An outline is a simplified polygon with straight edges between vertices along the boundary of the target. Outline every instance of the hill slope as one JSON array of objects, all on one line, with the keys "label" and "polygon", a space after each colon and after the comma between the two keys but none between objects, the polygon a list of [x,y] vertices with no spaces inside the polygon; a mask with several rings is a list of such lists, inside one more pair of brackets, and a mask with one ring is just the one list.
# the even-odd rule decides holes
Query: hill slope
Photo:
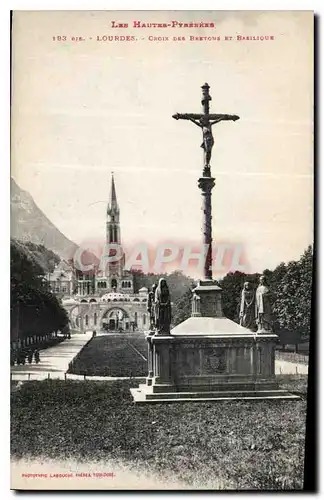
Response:
[{"label": "hill slope", "polygon": [[51,250],[49,250],[42,245],[31,243],[33,242],[23,242],[18,240],[14,238],[11,238],[11,245],[18,251],[26,256],[26,258],[41,268],[45,273],[49,273],[53,272],[55,266],[61,262],[61,258]]},{"label": "hill slope", "polygon": [[72,258],[78,246],[62,234],[35,203],[32,197],[28,192],[21,189],[11,177],[11,237],[19,240],[23,242],[29,241],[39,245],[43,245],[48,249],[52,250],[64,259]]}]

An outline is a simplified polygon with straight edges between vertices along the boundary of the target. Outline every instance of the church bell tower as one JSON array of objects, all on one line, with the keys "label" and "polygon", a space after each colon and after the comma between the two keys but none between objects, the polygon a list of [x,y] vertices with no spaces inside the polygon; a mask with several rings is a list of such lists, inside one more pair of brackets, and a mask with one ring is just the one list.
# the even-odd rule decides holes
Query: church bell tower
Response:
[{"label": "church bell tower", "polygon": [[[111,188],[109,200],[107,208],[106,229],[106,242],[107,246],[112,244],[117,245],[121,248],[120,219],[120,209],[117,200],[114,176],[112,173],[111,184]],[[124,257],[108,263],[106,270],[106,274],[110,281],[108,289],[119,289],[119,282],[122,276],[123,272]],[[110,256],[115,255],[115,251],[111,249]]]},{"label": "church bell tower", "polygon": [[115,243],[121,245],[120,232],[120,210],[117,201],[115,183],[113,174],[112,173],[111,183],[111,187],[110,196],[107,208],[106,236],[106,243],[108,244]]}]

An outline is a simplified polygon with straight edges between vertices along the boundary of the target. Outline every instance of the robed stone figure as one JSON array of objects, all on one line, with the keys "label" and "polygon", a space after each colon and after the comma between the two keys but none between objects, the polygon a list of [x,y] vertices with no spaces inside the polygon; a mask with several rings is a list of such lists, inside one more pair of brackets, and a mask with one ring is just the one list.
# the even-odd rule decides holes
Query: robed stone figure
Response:
[{"label": "robed stone figure", "polygon": [[165,279],[161,278],[156,289],[155,294],[154,311],[155,309],[155,326],[158,334],[170,335],[171,313],[171,304],[170,295],[167,283]]},{"label": "robed stone figure", "polygon": [[252,330],[255,326],[255,306],[254,302],[255,300],[255,296],[253,288],[250,282],[245,282],[243,288],[241,296],[240,312],[239,317],[240,315],[240,325],[244,327]]},{"label": "robed stone figure", "polygon": [[150,321],[150,330],[154,330],[155,326],[155,293],[157,286],[156,284],[153,284],[151,290],[148,295],[148,300],[147,309],[149,313]]},{"label": "robed stone figure", "polygon": [[255,315],[256,321],[258,328],[257,332],[262,333],[270,333],[273,331],[272,324],[272,316],[271,297],[271,293],[269,287],[267,286],[265,276],[261,275],[259,282],[259,285],[256,291],[255,304]]}]

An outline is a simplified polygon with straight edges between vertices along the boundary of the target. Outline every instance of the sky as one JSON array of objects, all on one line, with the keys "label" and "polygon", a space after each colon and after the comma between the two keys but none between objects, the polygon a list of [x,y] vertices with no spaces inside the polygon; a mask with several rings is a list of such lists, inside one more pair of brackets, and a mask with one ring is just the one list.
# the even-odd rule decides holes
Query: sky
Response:
[{"label": "sky", "polygon": [[[237,114],[241,118],[236,122],[223,122],[213,127],[215,143],[211,163],[216,183],[213,193],[213,242],[230,242],[243,245],[251,272],[274,267],[281,262],[297,259],[313,240],[313,16],[311,12],[171,12],[68,12],[43,11],[39,12],[15,12],[13,24],[12,138],[12,175],[21,188],[27,190],[50,220],[69,238],[77,243],[104,239],[106,210],[113,170],[121,213],[122,238],[124,243],[145,241],[153,245],[162,240],[201,241],[201,195],[196,183],[202,171],[201,131],[191,123],[171,119],[175,112],[201,112],[201,86],[207,81],[211,88],[211,112]],[[148,22],[214,22],[216,28],[132,28],[133,19]],[[237,41],[236,36],[275,36],[273,41]],[[102,41],[104,36],[136,36],[137,42]],[[190,36],[220,36],[220,41],[189,41]],[[111,20],[129,22],[129,28],[111,28]],[[168,41],[149,41],[150,36],[170,37]],[[83,36],[85,41],[71,41],[72,36]],[[172,36],[186,37],[186,41],[173,41]],[[52,40],[58,36],[67,36],[67,41]]]}]

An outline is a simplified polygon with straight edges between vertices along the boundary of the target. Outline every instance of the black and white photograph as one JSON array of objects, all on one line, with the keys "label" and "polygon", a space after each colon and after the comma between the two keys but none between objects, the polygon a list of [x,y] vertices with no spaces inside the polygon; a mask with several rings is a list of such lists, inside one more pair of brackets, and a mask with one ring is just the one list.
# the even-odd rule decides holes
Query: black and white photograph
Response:
[{"label": "black and white photograph", "polygon": [[307,381],[313,367],[314,299],[314,11],[111,10],[12,11],[11,74],[10,273],[10,363],[11,489],[16,490],[301,491],[306,488],[307,444],[311,385]]}]

